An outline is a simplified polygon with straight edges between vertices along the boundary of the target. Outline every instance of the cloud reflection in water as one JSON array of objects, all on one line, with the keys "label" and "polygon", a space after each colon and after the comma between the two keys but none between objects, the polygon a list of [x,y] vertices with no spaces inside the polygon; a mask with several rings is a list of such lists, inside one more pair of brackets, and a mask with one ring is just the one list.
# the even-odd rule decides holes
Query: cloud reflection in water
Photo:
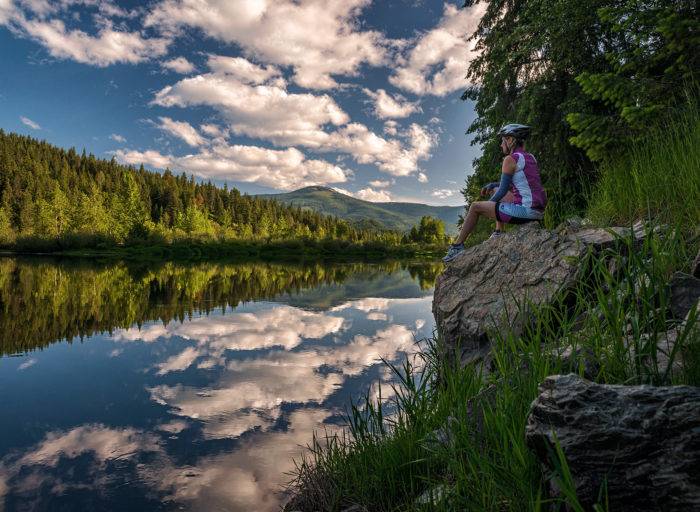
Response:
[{"label": "cloud reflection in water", "polygon": [[[106,357],[127,358],[130,348],[138,345],[150,349],[144,387],[153,403],[167,407],[166,420],[158,421],[152,430],[91,424],[47,433],[41,441],[23,452],[6,455],[0,462],[0,497],[10,492],[31,502],[31,490],[41,488],[56,495],[85,488],[104,495],[114,491],[115,481],[143,487],[149,498],[199,510],[278,510],[280,484],[290,478],[285,474],[293,470],[293,461],[310,441],[315,428],[337,429],[326,422],[340,412],[327,402],[330,396],[364,375],[383,358],[394,362],[416,349],[414,339],[427,322],[409,311],[429,311],[429,297],[409,299],[368,298],[350,301],[323,312],[309,311],[283,304],[259,303],[249,310],[199,316],[189,321],[146,324],[141,330],[134,328],[115,331]],[[178,457],[171,446],[181,437],[209,449],[192,448],[193,459]],[[72,476],[86,463],[89,467],[90,482]],[[393,376],[385,369],[378,370],[380,382],[388,383]],[[379,387],[374,383],[369,392],[377,396]],[[382,397],[388,396],[389,386],[382,386]]]}]

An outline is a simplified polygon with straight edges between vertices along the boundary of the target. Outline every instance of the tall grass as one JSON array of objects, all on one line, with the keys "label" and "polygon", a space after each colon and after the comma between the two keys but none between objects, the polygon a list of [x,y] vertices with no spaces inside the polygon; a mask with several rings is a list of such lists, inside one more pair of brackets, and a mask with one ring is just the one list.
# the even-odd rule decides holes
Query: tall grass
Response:
[{"label": "tall grass", "polygon": [[626,225],[640,218],[653,219],[673,225],[697,227],[700,223],[700,108],[697,101],[689,101],[687,107],[678,117],[658,128],[653,129],[646,140],[629,147],[626,157],[604,163],[600,170],[600,179],[594,189],[589,201],[588,218],[601,225],[619,224]]},{"label": "tall grass", "polygon": [[[684,326],[667,311],[669,296],[665,285],[674,270],[683,266],[688,256],[684,240],[677,230],[660,236],[649,231],[642,247],[635,246],[632,240],[622,241],[618,248],[589,258],[585,279],[571,293],[552,304],[534,309],[534,321],[520,336],[510,332],[493,333],[493,371],[486,376],[474,367],[461,368],[450,365],[440,354],[440,340],[427,340],[427,348],[419,356],[419,364],[408,363],[394,370],[400,378],[389,401],[365,399],[348,413],[348,430],[342,435],[316,439],[306,459],[299,462],[289,510],[339,510],[357,503],[369,510],[459,510],[538,511],[552,508],[582,510],[563,452],[554,457],[554,478],[561,492],[558,498],[547,498],[547,483],[532,452],[526,446],[524,433],[529,407],[546,375],[575,372],[603,383],[700,384],[700,325],[693,314]],[[662,353],[664,335],[673,326],[682,330],[668,359]],[[600,502],[593,505],[595,510],[608,510],[606,490],[600,489]],[[569,346],[574,357],[562,357],[562,346]],[[682,357],[686,364],[682,368],[676,364]]]}]

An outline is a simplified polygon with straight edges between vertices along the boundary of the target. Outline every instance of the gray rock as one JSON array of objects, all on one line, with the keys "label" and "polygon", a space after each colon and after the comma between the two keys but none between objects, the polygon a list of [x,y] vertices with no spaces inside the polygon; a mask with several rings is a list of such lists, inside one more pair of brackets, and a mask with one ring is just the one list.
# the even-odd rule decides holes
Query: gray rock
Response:
[{"label": "gray rock", "polygon": [[428,449],[432,449],[438,446],[441,446],[445,448],[451,448],[454,444],[454,427],[458,424],[458,420],[453,416],[449,415],[445,424],[427,435],[426,438],[422,441],[422,445]]},{"label": "gray rock", "polygon": [[622,237],[629,236],[629,229],[618,227],[604,228],[587,227],[573,232],[568,235],[571,238],[576,239],[588,245],[593,245],[599,248],[607,248],[612,246]]},{"label": "gray rock", "polygon": [[567,339],[563,339],[564,344],[557,348],[551,349],[546,352],[552,360],[560,362],[562,370],[577,373],[581,370],[585,378],[592,379],[596,377],[600,370],[600,363],[597,357],[589,347],[584,347],[576,345],[566,344]]},{"label": "gray rock", "polygon": [[415,504],[420,506],[429,505],[436,506],[444,503],[449,496],[453,494],[453,489],[445,483],[429,489],[424,492],[415,500]]},{"label": "gray rock", "polygon": [[659,371],[668,375],[667,380],[669,380],[673,374],[680,374],[683,369],[684,350],[674,350],[680,334],[681,334],[683,326],[670,330],[658,336],[656,348],[656,365]]},{"label": "gray rock", "polygon": [[607,263],[608,272],[609,272],[611,276],[616,276],[620,275],[623,270],[626,266],[628,262],[628,258],[625,256],[621,256],[615,257],[609,259]]},{"label": "gray rock", "polygon": [[684,342],[679,353],[675,354],[672,367],[674,371],[678,371],[686,368],[689,359],[692,359],[698,352],[697,346],[700,342],[700,301],[699,299],[687,313],[682,323],[669,331],[659,341],[657,348],[659,352],[659,365],[665,363],[668,367],[669,357],[673,350],[677,339],[682,335]]},{"label": "gray rock", "polygon": [[646,224],[642,221],[637,221],[631,228],[619,227],[598,228],[583,224],[577,229],[574,230],[568,229],[567,234],[588,244],[594,245],[598,248],[603,249],[611,247],[618,243],[622,239],[627,239],[632,235],[633,241],[633,245],[637,247],[641,246],[644,240],[649,234],[653,234],[657,235],[662,234],[669,228],[664,225],[656,225]]},{"label": "gray rock", "polygon": [[358,504],[356,504],[349,507],[343,509],[342,512],[368,512],[366,507]]},{"label": "gray rock", "polygon": [[[563,236],[530,223],[493,240],[489,240],[467,249],[450,263],[436,281],[433,304],[433,311],[439,331],[450,355],[464,364],[487,361],[490,350],[489,332],[511,328],[516,334],[521,333],[529,318],[530,306],[550,303],[562,293],[574,286],[579,276],[579,266],[589,249],[598,250],[614,243],[615,237],[609,229],[587,228]],[[612,228],[612,232],[629,233],[625,228]]]},{"label": "gray rock", "polygon": [[[623,339],[625,344],[629,351],[631,361],[652,378],[648,381],[659,383],[670,383],[674,377],[680,377],[688,367],[688,362],[692,365],[698,351],[697,345],[700,341],[700,301],[695,303],[695,308],[691,308],[687,313],[684,320],[664,332],[650,332],[642,333],[636,343],[631,332],[627,332]],[[651,347],[655,347],[655,357],[650,357]],[[641,352],[637,355],[637,347],[642,348]],[[657,308],[657,315],[661,314]],[[677,344],[682,339],[681,345]],[[657,382],[656,376],[660,377]]]},{"label": "gray rock", "polygon": [[578,230],[585,226],[591,225],[589,220],[585,220],[578,216],[573,216],[564,220],[555,230],[558,234],[567,234]]},{"label": "gray rock", "polygon": [[670,296],[670,309],[674,317],[678,319],[684,319],[688,313],[696,304],[700,297],[700,279],[681,272],[675,272],[672,277],[668,285]]},{"label": "gray rock", "polygon": [[550,476],[552,494],[557,495],[560,488],[553,471],[556,464],[554,457],[555,437],[565,456],[577,495],[584,509],[591,510],[605,482],[610,510],[641,511],[679,511],[700,510],[700,388],[688,386],[656,387],[640,386],[599,385],[571,374],[551,376],[544,380],[532,405],[526,429],[526,442],[534,450],[544,469]]},{"label": "gray rock", "polygon": [[468,420],[468,425],[461,425],[458,419],[450,415],[444,425],[427,435],[423,442],[424,447],[431,449],[439,445],[445,448],[452,449],[455,447],[455,432],[462,431],[465,426],[469,429],[469,433],[475,443],[479,443],[484,431],[485,418],[484,417],[484,410],[493,407],[495,403],[497,395],[497,388],[495,384],[490,384],[481,390],[466,402],[466,413]]},{"label": "gray rock", "polygon": [[684,326],[682,324],[665,332],[657,333],[643,333],[639,338],[638,347],[655,347],[655,357],[651,357],[649,352],[637,354],[633,339],[629,336],[625,338],[625,343],[629,350],[631,360],[637,364],[640,370],[650,377],[646,382],[653,382],[656,375],[660,376],[659,383],[670,383],[674,375],[680,375],[683,369],[683,351],[674,349]]}]

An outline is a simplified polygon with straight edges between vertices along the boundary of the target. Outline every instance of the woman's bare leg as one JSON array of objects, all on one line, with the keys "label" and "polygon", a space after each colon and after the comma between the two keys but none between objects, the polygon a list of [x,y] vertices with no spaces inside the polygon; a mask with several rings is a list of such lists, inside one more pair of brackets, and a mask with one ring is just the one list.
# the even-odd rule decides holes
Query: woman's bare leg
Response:
[{"label": "woman's bare leg", "polygon": [[490,218],[495,219],[495,202],[489,201],[478,201],[471,204],[467,215],[464,220],[459,234],[454,243],[457,245],[463,243],[466,239],[473,231],[480,215]]},{"label": "woman's bare leg", "polygon": [[[514,196],[512,192],[507,192],[505,196],[502,198],[500,202],[507,203],[512,203],[514,200]],[[505,223],[499,222],[501,221],[496,220],[496,230],[501,231],[503,231],[505,227]],[[495,189],[494,192],[495,194]]]}]

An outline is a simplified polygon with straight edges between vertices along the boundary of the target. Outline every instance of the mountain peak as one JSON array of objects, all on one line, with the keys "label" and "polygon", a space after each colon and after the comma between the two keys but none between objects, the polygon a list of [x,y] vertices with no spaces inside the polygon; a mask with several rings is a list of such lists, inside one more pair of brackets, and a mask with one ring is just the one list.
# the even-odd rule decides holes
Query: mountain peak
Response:
[{"label": "mountain peak", "polygon": [[418,224],[423,216],[430,216],[439,218],[445,222],[447,231],[451,233],[456,231],[459,214],[463,212],[463,207],[433,206],[418,203],[392,202],[377,203],[365,201],[337,191],[329,187],[320,185],[314,185],[301,188],[292,192],[277,194],[268,194],[260,196],[328,215],[339,217],[362,226],[366,226],[370,223],[380,225],[385,228],[400,231],[408,231],[414,225]]},{"label": "mountain peak", "polygon": [[298,189],[292,192],[303,192],[322,191],[326,191],[335,192],[335,190],[330,187],[319,185],[311,185],[313,186],[309,186]]}]

